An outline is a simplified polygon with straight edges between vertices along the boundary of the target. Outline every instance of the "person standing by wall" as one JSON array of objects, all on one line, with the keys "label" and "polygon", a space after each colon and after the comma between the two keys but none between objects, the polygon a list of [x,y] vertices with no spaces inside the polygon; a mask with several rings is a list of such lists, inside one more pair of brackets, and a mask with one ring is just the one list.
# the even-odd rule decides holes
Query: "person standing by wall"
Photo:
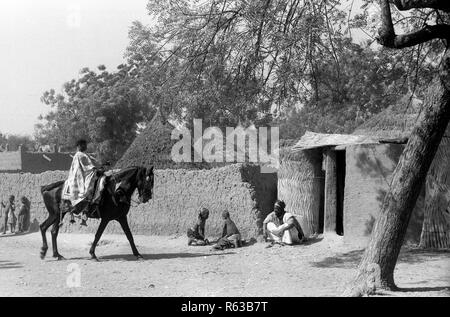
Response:
[{"label": "person standing by wall", "polygon": [[15,213],[14,215],[15,207],[15,197],[16,196],[12,195],[9,198],[9,200],[4,209],[4,217],[5,215],[4,224],[4,229],[3,234],[6,234],[6,231],[9,223],[11,229],[11,233],[15,232],[14,231],[15,223]]},{"label": "person standing by wall", "polygon": [[28,222],[30,210],[30,206],[29,201],[25,196],[21,196],[21,205],[20,210],[18,216],[18,232],[21,233],[27,231],[28,227]]},{"label": "person standing by wall", "polygon": [[4,229],[3,225],[4,227],[3,217],[5,217],[4,214],[4,210],[6,206],[3,201],[4,200],[0,200],[0,230],[3,230]]}]

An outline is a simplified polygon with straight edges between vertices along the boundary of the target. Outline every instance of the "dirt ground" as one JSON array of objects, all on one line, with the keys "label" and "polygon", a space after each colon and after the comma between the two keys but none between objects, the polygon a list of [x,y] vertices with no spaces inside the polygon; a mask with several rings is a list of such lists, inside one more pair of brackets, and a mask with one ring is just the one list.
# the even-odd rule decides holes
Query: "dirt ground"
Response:
[{"label": "dirt ground", "polygon": [[[355,273],[362,251],[352,249],[338,241],[313,240],[307,245],[266,248],[266,244],[258,243],[238,249],[210,252],[211,247],[188,247],[184,237],[134,236],[137,246],[145,259],[137,262],[132,255],[127,241],[124,235],[104,235],[96,252],[101,262],[90,261],[88,251],[94,235],[78,234],[60,234],[59,239],[59,251],[68,260],[58,261],[52,258],[51,244],[46,260],[39,259],[41,240],[39,232],[18,236],[0,236],[0,296],[225,296],[339,296]],[[394,296],[450,296],[450,253],[425,251],[411,248],[402,251],[395,273],[396,282],[404,291],[387,294]],[[68,287],[67,282],[73,275],[68,270],[73,268],[73,264],[79,268],[81,280],[80,287]]]}]

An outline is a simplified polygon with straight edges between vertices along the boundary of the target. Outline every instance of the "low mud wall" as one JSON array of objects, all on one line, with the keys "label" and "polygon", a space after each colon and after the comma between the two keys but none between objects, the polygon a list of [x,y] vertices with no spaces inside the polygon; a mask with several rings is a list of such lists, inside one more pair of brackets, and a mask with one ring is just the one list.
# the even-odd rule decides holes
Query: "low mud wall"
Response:
[{"label": "low mud wall", "polygon": [[[221,168],[206,170],[155,170],[154,196],[150,203],[133,206],[129,215],[129,222],[132,232],[136,234],[159,235],[185,235],[187,228],[195,223],[199,207],[204,207],[210,209],[210,216],[206,225],[206,235],[213,237],[220,236],[222,228],[221,212],[227,209],[245,238],[254,237],[260,233],[262,221],[271,210],[277,194],[277,175],[261,173],[260,166],[252,165],[235,164]],[[67,172],[56,171],[39,174],[0,174],[0,199],[5,202],[12,193],[17,199],[24,195],[31,201],[31,224],[33,229],[46,218],[46,211],[40,193],[40,186],[67,178]],[[98,221],[89,219],[87,228],[80,227],[78,219],[74,225],[70,225],[67,217],[61,232],[95,232]],[[115,233],[122,233],[121,227],[116,223],[109,223],[106,232]],[[2,214],[1,223],[4,218]]]}]

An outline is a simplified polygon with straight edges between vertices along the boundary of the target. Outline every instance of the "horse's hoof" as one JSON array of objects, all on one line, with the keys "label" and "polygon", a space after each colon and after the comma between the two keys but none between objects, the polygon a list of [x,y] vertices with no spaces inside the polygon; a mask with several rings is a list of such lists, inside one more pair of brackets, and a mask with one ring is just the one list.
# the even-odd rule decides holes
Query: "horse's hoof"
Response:
[{"label": "horse's hoof", "polygon": [[41,250],[40,255],[41,260],[45,259],[45,258],[47,251],[48,250]]},{"label": "horse's hoof", "polygon": [[92,256],[91,257],[90,259],[93,261],[98,262],[99,262],[99,259],[94,255]]},{"label": "horse's hoof", "polygon": [[136,254],[136,260],[144,260],[144,257],[142,255],[138,254],[137,256]]},{"label": "horse's hoof", "polygon": [[57,261],[67,260],[65,259],[66,258],[60,255],[57,255],[53,257],[56,258]]}]

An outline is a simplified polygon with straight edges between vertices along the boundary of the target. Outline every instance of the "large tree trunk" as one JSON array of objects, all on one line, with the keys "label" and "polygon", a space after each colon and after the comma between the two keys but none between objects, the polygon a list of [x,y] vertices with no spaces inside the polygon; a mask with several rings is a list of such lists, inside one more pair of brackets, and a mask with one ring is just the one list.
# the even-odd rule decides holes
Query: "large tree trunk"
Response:
[{"label": "large tree trunk", "polygon": [[[399,35],[395,33],[390,7],[390,0],[379,0],[381,12],[381,26],[379,30],[379,43],[387,47],[398,49],[414,46],[435,39],[443,39],[447,45],[441,64],[439,84],[431,86],[424,104],[423,115],[413,130],[404,151],[394,172],[388,193],[385,197],[367,248],[360,263],[357,276],[344,295],[360,296],[373,293],[378,289],[396,290],[394,280],[394,270],[406,232],[412,212],[427,174],[438,148],[450,119],[450,24],[442,24],[431,26],[426,25],[423,29],[410,33]],[[429,7],[429,2],[406,0],[399,0],[392,2],[400,9]],[[433,8],[444,10],[447,15],[449,10],[447,1],[435,1]]]},{"label": "large tree trunk", "polygon": [[446,133],[446,137],[442,140],[427,177],[426,184],[426,188],[425,205],[423,227],[420,242],[420,247],[425,248],[442,249],[446,249],[450,248],[450,225],[446,217],[447,209],[449,205],[450,193],[450,138],[447,137],[450,135],[450,129],[448,128]]},{"label": "large tree trunk", "polygon": [[[431,85],[436,87],[430,91],[424,103],[423,115],[414,129],[396,168],[394,172],[389,191],[385,197],[381,210],[374,227],[369,245],[366,250],[361,261],[356,279],[346,291],[345,295],[359,296],[374,293],[376,289],[384,289],[395,290],[396,286],[394,282],[394,270],[401,247],[403,243],[410,217],[430,166],[446,129],[450,118],[450,92],[447,88],[447,83],[441,79],[438,85]],[[443,62],[443,75],[448,74],[450,63],[450,51],[446,51]],[[440,78],[448,78],[447,75]]]}]

